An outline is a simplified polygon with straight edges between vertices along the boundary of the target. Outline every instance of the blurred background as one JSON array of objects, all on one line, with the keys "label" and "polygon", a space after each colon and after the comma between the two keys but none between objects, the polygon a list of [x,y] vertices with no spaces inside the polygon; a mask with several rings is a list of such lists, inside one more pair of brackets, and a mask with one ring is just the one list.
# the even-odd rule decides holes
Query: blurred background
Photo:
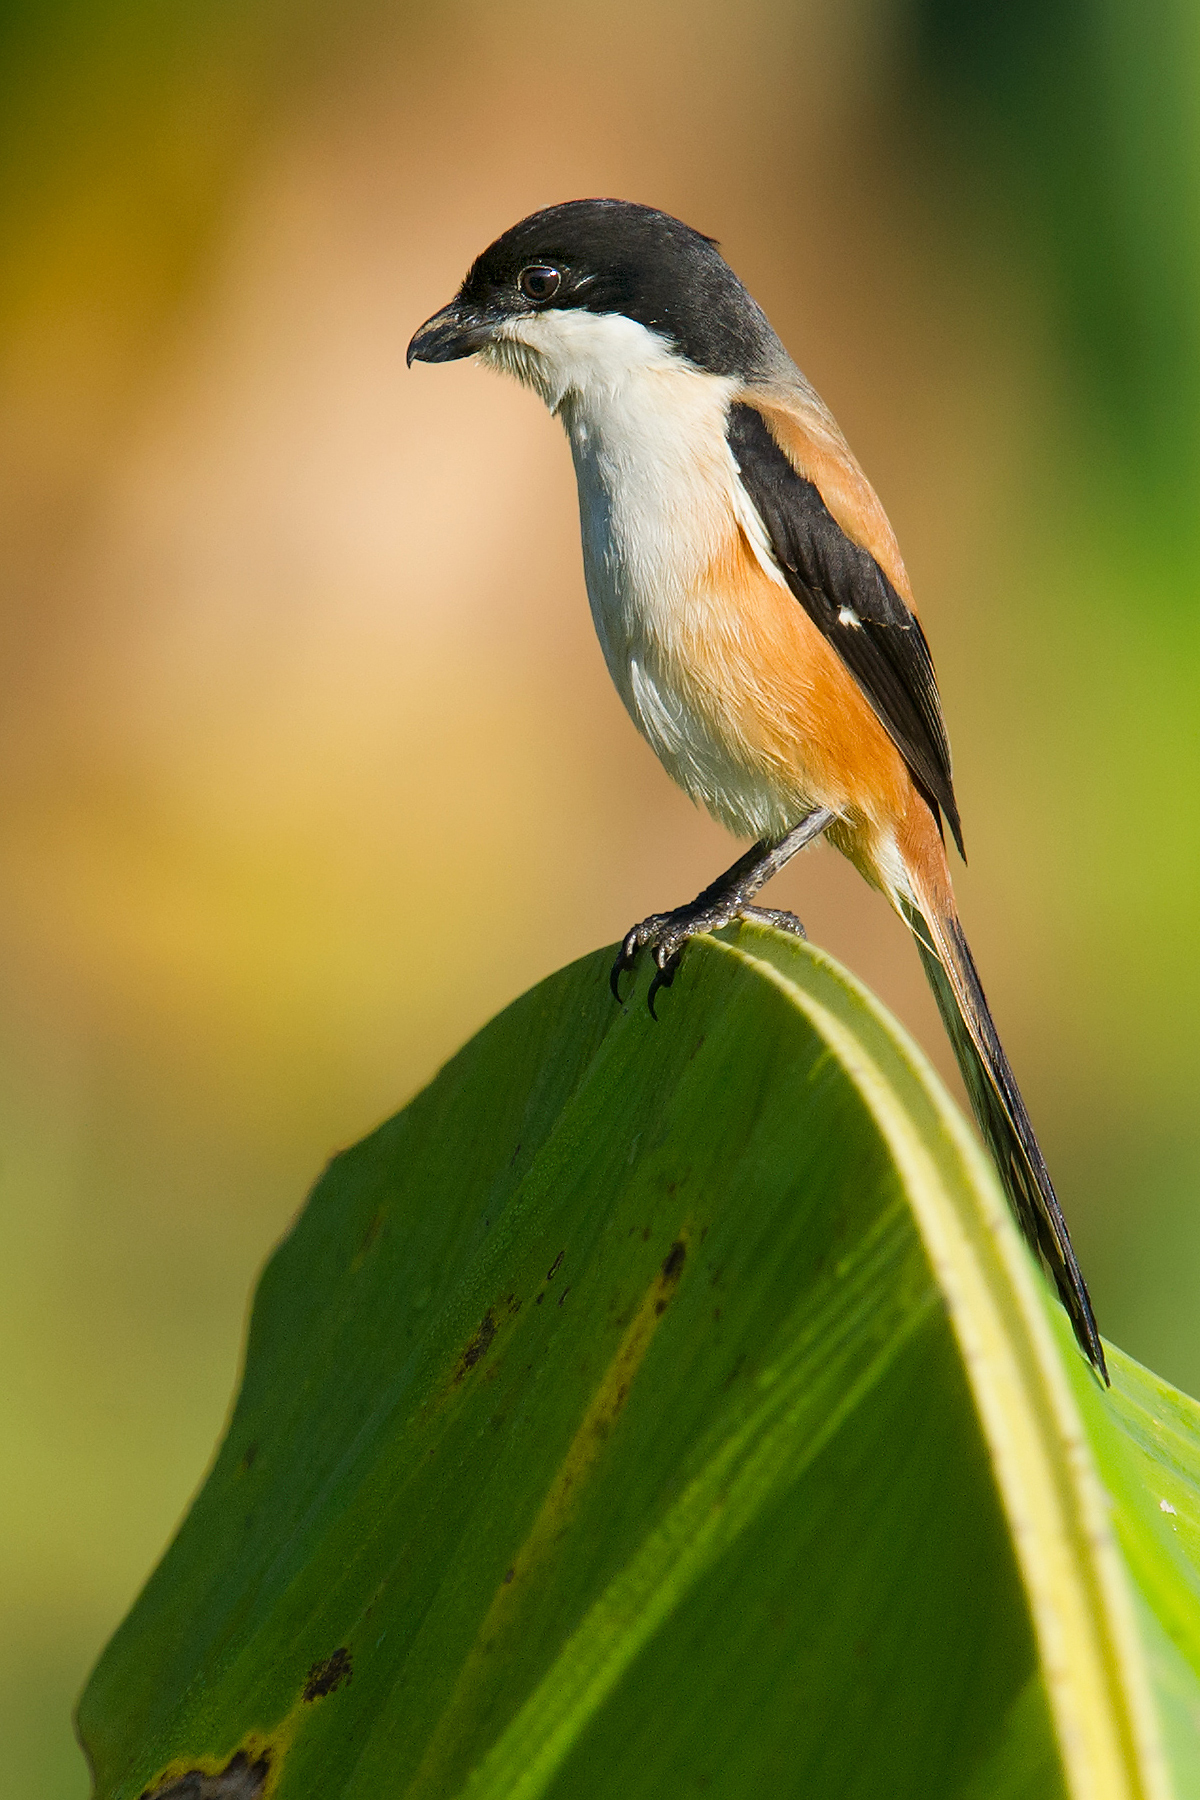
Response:
[{"label": "blurred background", "polygon": [[[669,786],[610,690],[584,602],[570,459],[558,428],[532,397],[469,365],[404,371],[406,341],[493,235],[536,206],[582,194],[614,194],[658,204],[717,237],[847,431],[895,522],[938,660],[972,865],[959,878],[962,912],[1069,1215],[1106,1334],[1177,1383],[1200,1390],[1200,14],[1184,0],[635,0],[278,1],[10,0],[0,13],[0,690],[0,1587],[0,1795],[83,1800],[88,1780],[68,1724],[72,1701],[199,1481],[229,1404],[254,1275],[328,1156],[392,1112],[493,1012],[542,975],[699,889],[734,849]],[[814,851],[773,892],[895,1008],[948,1075],[951,1061],[905,934],[834,853]]]}]

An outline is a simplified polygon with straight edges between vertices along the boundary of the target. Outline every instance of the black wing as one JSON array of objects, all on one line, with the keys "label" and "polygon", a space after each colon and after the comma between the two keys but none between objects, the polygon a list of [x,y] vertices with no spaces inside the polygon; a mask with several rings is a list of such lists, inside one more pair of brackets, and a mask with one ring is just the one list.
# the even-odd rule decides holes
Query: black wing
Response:
[{"label": "black wing", "polygon": [[728,441],[744,486],[764,524],[777,561],[794,595],[844,662],[904,758],[917,785],[935,813],[944,812],[961,855],[963,847],[958,809],[953,790],[950,754],[931,655],[922,628],[871,554],[851,541],[831,515],[817,486],[798,473],[755,407],[738,402],[729,410]]}]

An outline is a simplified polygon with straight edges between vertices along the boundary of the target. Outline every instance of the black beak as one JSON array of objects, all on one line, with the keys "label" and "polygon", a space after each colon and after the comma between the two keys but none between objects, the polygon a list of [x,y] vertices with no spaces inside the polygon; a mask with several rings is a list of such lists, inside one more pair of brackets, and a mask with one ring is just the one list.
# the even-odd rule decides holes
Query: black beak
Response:
[{"label": "black beak", "polygon": [[447,362],[473,355],[492,339],[494,325],[479,313],[455,299],[423,324],[411,340],[407,352],[407,363],[410,368],[414,361],[433,363]]}]

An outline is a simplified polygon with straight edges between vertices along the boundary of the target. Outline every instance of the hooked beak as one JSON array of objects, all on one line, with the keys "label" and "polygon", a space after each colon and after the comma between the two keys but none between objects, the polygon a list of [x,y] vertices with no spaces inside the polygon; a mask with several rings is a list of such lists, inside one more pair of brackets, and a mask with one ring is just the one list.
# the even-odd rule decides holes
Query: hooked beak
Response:
[{"label": "hooked beak", "polygon": [[485,317],[456,298],[422,325],[409,343],[406,362],[410,368],[414,361],[433,363],[447,362],[473,355],[491,341],[495,326]]}]

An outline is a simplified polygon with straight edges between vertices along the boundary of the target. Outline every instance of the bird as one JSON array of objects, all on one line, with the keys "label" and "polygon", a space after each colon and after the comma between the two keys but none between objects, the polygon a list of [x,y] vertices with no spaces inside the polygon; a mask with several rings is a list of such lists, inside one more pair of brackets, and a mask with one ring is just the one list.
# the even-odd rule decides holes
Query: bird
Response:
[{"label": "bird", "polygon": [[613,992],[644,951],[655,963],[648,1004],[672,982],[690,938],[746,917],[804,934],[794,915],[755,906],[758,890],[803,847],[824,835],[887,900],[911,929],[983,1136],[1024,1237],[1049,1270],[1084,1353],[1106,1384],[1109,1376],[1090,1298],[1030,1116],[998,1034],[956,907],[944,832],[966,858],[935,669],[895,535],[881,504],[829,411],[712,239],[658,208],[596,197],[547,206],[510,227],[475,259],[454,298],[416,331],[406,361],[436,363],[471,357],[531,388],[564,425],[576,472],[586,590],[605,662],[627,711],[675,783],[751,848],[689,904],[641,920],[625,934],[611,973]]}]

